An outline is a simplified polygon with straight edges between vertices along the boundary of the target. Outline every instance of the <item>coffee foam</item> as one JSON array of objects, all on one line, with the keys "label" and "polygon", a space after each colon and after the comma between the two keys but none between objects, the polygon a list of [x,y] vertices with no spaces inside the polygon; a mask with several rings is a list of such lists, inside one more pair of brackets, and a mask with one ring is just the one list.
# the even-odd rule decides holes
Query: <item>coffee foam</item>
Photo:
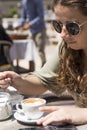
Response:
[{"label": "coffee foam", "polygon": [[45,100],[41,99],[37,98],[39,99],[32,98],[28,98],[30,99],[26,99],[22,102],[26,104],[27,103],[28,104],[32,104],[39,105],[45,102],[43,101]]}]

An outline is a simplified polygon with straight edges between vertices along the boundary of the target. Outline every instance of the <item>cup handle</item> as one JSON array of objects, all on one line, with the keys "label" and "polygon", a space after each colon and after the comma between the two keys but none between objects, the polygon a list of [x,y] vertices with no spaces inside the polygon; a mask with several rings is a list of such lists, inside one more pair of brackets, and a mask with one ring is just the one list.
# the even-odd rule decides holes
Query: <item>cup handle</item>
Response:
[{"label": "cup handle", "polygon": [[17,103],[16,106],[17,112],[21,114],[24,114],[24,112],[23,112],[21,103]]}]

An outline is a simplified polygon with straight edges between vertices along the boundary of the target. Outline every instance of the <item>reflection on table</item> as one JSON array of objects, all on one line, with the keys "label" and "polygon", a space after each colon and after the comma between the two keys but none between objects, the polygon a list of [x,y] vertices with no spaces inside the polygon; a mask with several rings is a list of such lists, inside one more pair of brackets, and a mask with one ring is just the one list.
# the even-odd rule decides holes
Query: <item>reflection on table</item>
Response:
[{"label": "reflection on table", "polygon": [[24,40],[13,40],[13,44],[14,43],[12,47],[11,46],[10,54],[12,62],[14,60],[18,61],[17,62],[17,67],[19,67],[19,60],[22,59],[29,61],[29,69],[30,71],[34,71],[35,67],[34,69],[35,65],[35,61],[36,49],[34,41],[31,39],[28,39]]}]

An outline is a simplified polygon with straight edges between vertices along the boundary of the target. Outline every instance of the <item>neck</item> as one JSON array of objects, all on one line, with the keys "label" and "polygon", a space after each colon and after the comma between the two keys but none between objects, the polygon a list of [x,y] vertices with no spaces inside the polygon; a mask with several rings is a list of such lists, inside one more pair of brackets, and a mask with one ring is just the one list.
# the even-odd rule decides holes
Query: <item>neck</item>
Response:
[{"label": "neck", "polygon": [[86,64],[87,62],[87,50],[84,50],[84,60]]}]

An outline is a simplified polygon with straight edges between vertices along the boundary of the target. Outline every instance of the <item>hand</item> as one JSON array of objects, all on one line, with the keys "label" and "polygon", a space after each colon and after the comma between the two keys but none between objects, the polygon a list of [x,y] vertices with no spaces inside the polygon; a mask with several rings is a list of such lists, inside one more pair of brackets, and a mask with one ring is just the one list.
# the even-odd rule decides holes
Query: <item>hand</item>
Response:
[{"label": "hand", "polygon": [[16,79],[20,77],[17,73],[10,71],[6,71],[4,72],[0,72],[0,87],[4,89],[6,91],[8,91],[8,86],[11,85],[15,85],[13,83]]},{"label": "hand", "polygon": [[23,31],[24,30],[22,26],[17,26],[12,29],[19,31]]},{"label": "hand", "polygon": [[24,30],[26,30],[30,28],[30,24],[27,22],[26,22],[23,27]]},{"label": "hand", "polygon": [[48,112],[50,113],[46,116],[41,118],[37,121],[37,124],[45,126],[52,123],[63,123],[78,124],[83,124],[87,123],[87,108],[81,108],[73,106],[43,106],[45,107],[41,107],[40,110],[43,111]]}]

